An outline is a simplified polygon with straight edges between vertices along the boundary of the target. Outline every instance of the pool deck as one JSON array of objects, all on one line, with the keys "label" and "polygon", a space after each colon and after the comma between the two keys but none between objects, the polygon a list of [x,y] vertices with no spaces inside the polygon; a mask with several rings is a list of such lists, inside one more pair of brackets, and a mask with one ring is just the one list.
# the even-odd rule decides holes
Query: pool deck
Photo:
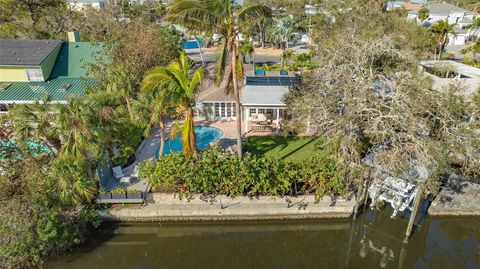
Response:
[{"label": "pool deck", "polygon": [[178,195],[170,193],[151,193],[147,198],[148,205],[131,208],[117,208],[101,211],[100,214],[104,220],[111,221],[179,221],[190,220],[194,221],[215,220],[263,220],[286,219],[314,219],[349,218],[352,214],[355,202],[353,200],[338,199],[335,201],[328,197],[323,198],[317,203],[314,202],[315,199],[313,195],[306,195],[293,197],[267,196],[253,197],[241,196],[233,198],[221,195],[215,197],[199,195],[194,195],[191,200],[179,199]]}]

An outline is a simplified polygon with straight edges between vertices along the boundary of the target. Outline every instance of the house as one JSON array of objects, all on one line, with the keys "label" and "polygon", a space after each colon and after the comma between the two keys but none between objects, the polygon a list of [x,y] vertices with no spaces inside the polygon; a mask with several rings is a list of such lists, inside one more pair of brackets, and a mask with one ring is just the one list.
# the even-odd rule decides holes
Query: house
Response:
[{"label": "house", "polygon": [[395,9],[403,8],[403,6],[407,5],[407,2],[403,1],[390,1],[386,3],[386,11],[389,12],[393,11]]},{"label": "house", "polygon": [[8,106],[16,104],[30,104],[42,99],[45,94],[49,94],[53,103],[66,103],[68,95],[79,95],[83,94],[87,85],[93,82],[87,73],[87,65],[95,62],[98,53],[102,50],[102,43],[80,42],[78,32],[70,32],[69,37],[69,43],[58,40],[34,40],[0,39],[0,104],[1,110],[8,110]]},{"label": "house", "polygon": [[420,61],[420,68],[424,71],[425,75],[431,78],[433,82],[433,89],[441,91],[443,90],[452,84],[461,84],[462,92],[458,93],[465,96],[473,96],[480,86],[480,68],[478,68],[454,61],[448,60],[434,61],[432,60]]},{"label": "house", "polygon": [[106,4],[106,0],[67,0],[69,6],[72,10],[81,11],[88,7],[93,7],[91,8],[99,9],[104,8]]},{"label": "house", "polygon": [[432,24],[437,21],[444,20],[448,20],[449,24],[457,23],[459,27],[466,26],[458,24],[462,21],[472,21],[477,15],[476,13],[459,7],[448,3],[430,3],[425,5],[429,12],[429,17],[425,20]]},{"label": "house", "polygon": [[[476,31],[467,30],[467,27],[472,24],[478,15],[475,12],[469,11],[451,4],[445,3],[430,3],[425,5],[429,12],[429,17],[420,23],[426,27],[431,27],[435,23],[442,20],[447,20],[449,24],[456,24],[454,30],[454,34],[448,34],[448,45],[464,45],[470,39],[476,39]],[[418,13],[419,9],[415,10],[411,10],[407,12],[407,19],[415,20],[421,22],[418,18]]]},{"label": "house", "polygon": [[[241,91],[241,108],[244,124],[244,131],[248,132],[252,130],[259,131],[279,131],[281,121],[286,115],[285,111],[286,107],[282,99],[284,94],[293,86],[298,85],[299,81],[298,77],[294,74],[289,74],[283,71],[281,75],[277,72],[270,72],[265,75],[246,76]],[[235,105],[235,99],[233,94],[227,94],[224,90],[214,87],[209,87],[208,89],[201,92],[197,98],[197,105],[198,117],[207,120],[235,120],[237,116]]]}]

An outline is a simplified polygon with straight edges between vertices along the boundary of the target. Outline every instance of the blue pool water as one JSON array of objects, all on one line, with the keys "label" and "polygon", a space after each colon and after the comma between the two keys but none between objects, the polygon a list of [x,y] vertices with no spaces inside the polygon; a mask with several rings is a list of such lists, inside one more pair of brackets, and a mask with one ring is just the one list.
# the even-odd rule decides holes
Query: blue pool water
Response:
[{"label": "blue pool water", "polygon": [[[29,141],[28,143],[28,147],[32,152],[32,156],[35,157],[41,154],[48,153],[52,152],[51,151],[51,150],[47,145],[42,142]],[[15,147],[15,142],[12,140],[9,140],[5,141],[0,141],[0,159],[7,158],[8,154],[8,148],[12,148]],[[13,158],[22,158],[19,156],[15,157]]]},{"label": "blue pool water", "polygon": [[[196,41],[194,40],[190,40],[192,41],[186,41],[181,44],[183,44],[183,48],[186,49],[193,49],[198,48],[198,45]],[[199,43],[201,48],[203,48],[204,47],[203,40],[201,39],[199,39]]]},{"label": "blue pool water", "polygon": [[[212,142],[219,140],[223,136],[223,132],[219,129],[214,127],[206,126],[195,126],[195,130],[194,130],[196,138],[196,148],[200,151],[205,149]],[[180,135],[178,135],[172,140],[170,139],[166,140],[163,153],[164,155],[173,152],[182,152],[182,147]],[[156,153],[156,158],[158,160],[159,148]]]}]

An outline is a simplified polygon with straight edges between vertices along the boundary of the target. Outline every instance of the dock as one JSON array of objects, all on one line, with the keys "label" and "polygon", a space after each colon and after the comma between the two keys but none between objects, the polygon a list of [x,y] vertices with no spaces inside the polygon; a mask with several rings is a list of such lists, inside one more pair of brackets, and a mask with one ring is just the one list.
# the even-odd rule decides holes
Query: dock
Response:
[{"label": "dock", "polygon": [[458,179],[451,179],[433,201],[427,213],[432,216],[480,216],[480,184]]}]

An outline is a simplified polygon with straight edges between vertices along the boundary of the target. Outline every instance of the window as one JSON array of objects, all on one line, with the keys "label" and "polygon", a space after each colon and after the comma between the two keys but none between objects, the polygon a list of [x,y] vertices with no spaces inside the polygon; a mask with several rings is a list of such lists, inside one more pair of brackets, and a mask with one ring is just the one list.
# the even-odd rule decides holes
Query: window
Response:
[{"label": "window", "polygon": [[220,105],[219,103],[215,103],[214,114],[215,112],[215,117],[220,117]]},{"label": "window", "polygon": [[231,108],[232,110],[232,105],[231,103],[227,103],[226,106],[227,114],[226,112],[226,117],[228,118],[232,117],[232,113],[230,112],[232,112]]},{"label": "window", "polygon": [[43,76],[42,70],[38,69],[35,69],[31,70],[25,70],[26,76],[27,76],[27,80],[33,82],[44,81]]},{"label": "window", "polygon": [[221,117],[225,117],[226,112],[225,108],[226,110],[226,105],[225,103],[221,103],[221,107],[220,114]]},{"label": "window", "polygon": [[232,103],[232,117],[236,117],[236,104],[234,103]]}]

